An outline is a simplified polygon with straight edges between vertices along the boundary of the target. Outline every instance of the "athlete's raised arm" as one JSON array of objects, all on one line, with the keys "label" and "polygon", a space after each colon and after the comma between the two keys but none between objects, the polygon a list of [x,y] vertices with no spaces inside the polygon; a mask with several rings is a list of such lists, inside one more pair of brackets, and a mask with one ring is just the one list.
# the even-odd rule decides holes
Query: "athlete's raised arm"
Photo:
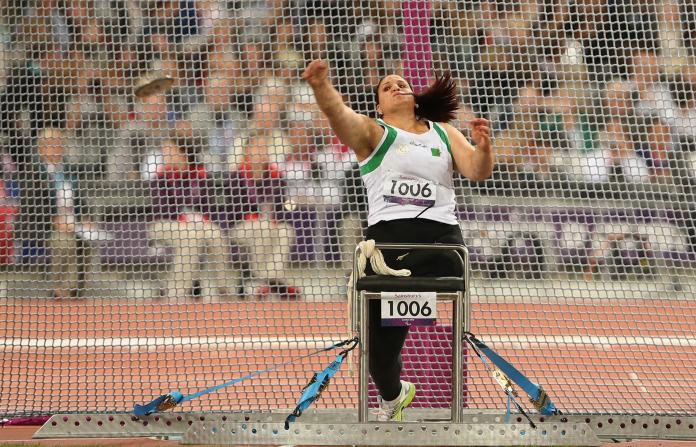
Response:
[{"label": "athlete's raised arm", "polygon": [[362,161],[369,156],[372,151],[377,145],[384,131],[374,120],[364,115],[358,114],[345,104],[340,94],[331,83],[328,77],[328,64],[322,60],[314,60],[306,68],[301,77],[309,84],[313,91],[321,111],[326,115],[333,130],[341,142],[349,147],[356,153],[358,160]]}]

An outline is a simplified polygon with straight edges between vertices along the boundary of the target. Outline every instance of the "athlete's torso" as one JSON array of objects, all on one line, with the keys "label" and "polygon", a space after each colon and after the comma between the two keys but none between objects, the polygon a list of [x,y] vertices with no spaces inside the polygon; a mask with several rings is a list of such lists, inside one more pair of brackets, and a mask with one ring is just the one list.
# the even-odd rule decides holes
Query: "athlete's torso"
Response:
[{"label": "athlete's torso", "polygon": [[368,225],[372,225],[380,221],[418,217],[450,224],[456,224],[453,178],[453,160],[449,141],[445,129],[439,124],[428,121],[429,130],[421,134],[411,133],[389,125],[381,120],[376,120],[385,130],[384,135],[370,156],[360,163],[360,172],[367,190],[369,210]]}]

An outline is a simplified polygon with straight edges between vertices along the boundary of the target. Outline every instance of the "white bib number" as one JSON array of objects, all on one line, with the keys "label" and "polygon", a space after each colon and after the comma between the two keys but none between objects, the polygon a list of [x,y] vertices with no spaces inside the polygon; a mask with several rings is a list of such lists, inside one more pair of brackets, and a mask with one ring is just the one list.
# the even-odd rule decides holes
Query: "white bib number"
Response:
[{"label": "white bib number", "polygon": [[436,292],[381,292],[381,316],[382,326],[427,326],[436,324],[437,315]]},{"label": "white bib number", "polygon": [[386,177],[383,189],[383,195],[385,202],[400,204],[404,205],[408,204],[413,205],[429,207],[434,205],[436,201],[437,188],[434,182],[415,176],[411,176],[395,173],[389,173]]}]

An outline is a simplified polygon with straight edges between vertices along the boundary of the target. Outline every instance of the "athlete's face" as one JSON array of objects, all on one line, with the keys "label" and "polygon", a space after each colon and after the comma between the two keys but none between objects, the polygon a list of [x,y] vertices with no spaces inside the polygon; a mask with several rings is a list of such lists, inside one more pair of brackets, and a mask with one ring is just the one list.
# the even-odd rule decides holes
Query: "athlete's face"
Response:
[{"label": "athlete's face", "polygon": [[412,110],[415,106],[415,100],[412,89],[406,80],[400,76],[396,75],[388,75],[382,79],[377,88],[377,95],[378,101],[377,108],[377,112],[383,115],[388,113],[397,112],[402,109],[407,110]]}]

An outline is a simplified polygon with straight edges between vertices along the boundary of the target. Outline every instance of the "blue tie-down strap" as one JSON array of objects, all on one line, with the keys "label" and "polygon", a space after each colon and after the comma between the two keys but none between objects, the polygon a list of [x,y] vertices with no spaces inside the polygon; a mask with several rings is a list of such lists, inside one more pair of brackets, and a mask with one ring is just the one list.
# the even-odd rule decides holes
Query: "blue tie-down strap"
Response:
[{"label": "blue tie-down strap", "polygon": [[473,347],[476,352],[480,356],[479,352],[489,358],[491,362],[511,380],[523,389],[528,394],[530,401],[539,412],[543,416],[562,414],[553,403],[548,395],[541,386],[531,381],[512,365],[504,359],[493,350],[469,332],[465,332],[464,339]]},{"label": "blue tie-down strap", "polygon": [[133,415],[137,416],[142,416],[158,412],[162,412],[171,409],[183,401],[184,397],[179,391],[174,391],[170,393],[161,396],[149,403],[144,405],[134,405]]},{"label": "blue tie-down strap", "polygon": [[351,339],[345,340],[314,352],[297,357],[286,362],[277,364],[265,369],[254,372],[243,377],[234,379],[185,396],[178,391],[174,391],[168,394],[163,395],[144,405],[135,405],[133,411],[134,416],[143,416],[158,412],[166,411],[180,404],[194,399],[237,383],[277,369],[283,366],[286,366],[315,355],[340,347],[353,344],[351,347],[341,352],[339,356],[344,355],[351,350],[355,348],[359,342],[359,338],[355,337]]},{"label": "blue tie-down strap", "polygon": [[297,417],[300,417],[305,410],[320,397],[321,393],[326,389],[330,381],[340,368],[341,364],[348,354],[351,351],[357,347],[359,343],[359,338],[355,337],[347,343],[351,345],[341,352],[331,364],[320,373],[315,373],[310,381],[303,389],[298,404],[294,410],[285,420],[285,429],[288,430],[290,423],[295,421]]},{"label": "blue tie-down strap", "polygon": [[328,385],[330,381],[339,369],[345,357],[345,353],[341,353],[337,357],[326,369],[319,373],[315,373],[309,383],[303,389],[298,404],[292,413],[286,418],[285,425],[285,430],[289,429],[289,424],[295,421],[297,417],[300,417],[304,411],[308,408],[317,400]]}]

